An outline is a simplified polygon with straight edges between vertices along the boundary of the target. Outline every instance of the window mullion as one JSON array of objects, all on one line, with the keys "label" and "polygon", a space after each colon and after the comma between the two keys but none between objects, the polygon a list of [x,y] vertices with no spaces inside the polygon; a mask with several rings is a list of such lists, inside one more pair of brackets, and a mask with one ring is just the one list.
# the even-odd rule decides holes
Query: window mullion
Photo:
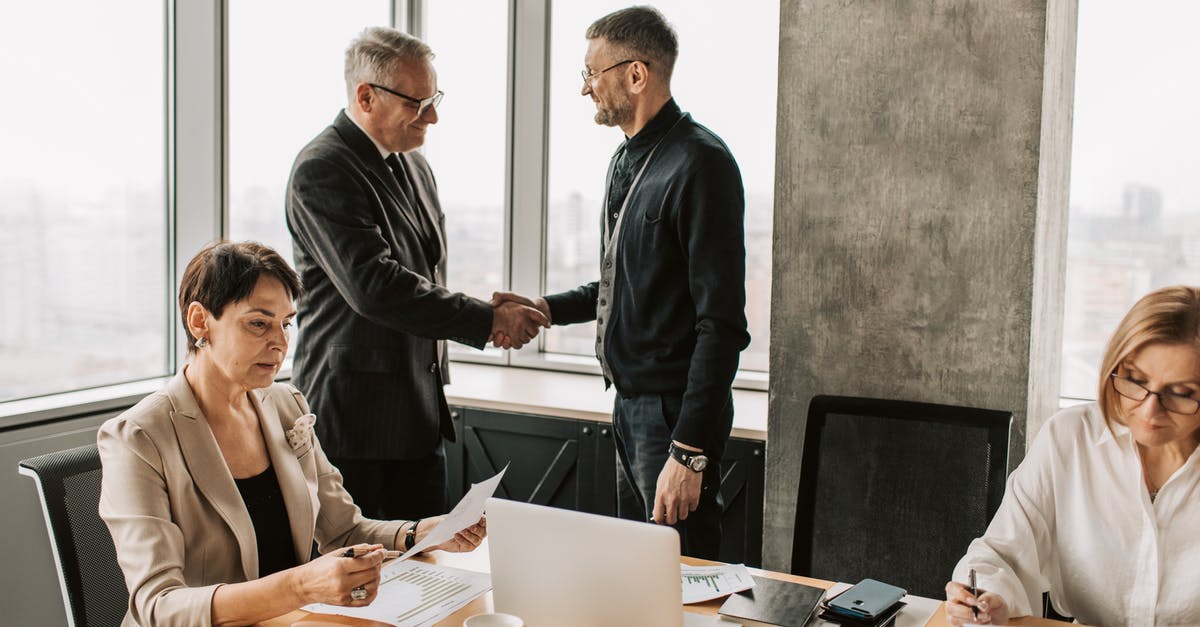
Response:
[{"label": "window mullion", "polygon": [[[544,281],[547,153],[550,13],[550,0],[515,0],[513,5],[512,34],[510,49],[510,142],[509,169],[510,192],[507,224],[510,230],[508,239],[509,285],[517,293],[533,296],[541,295],[545,288]],[[541,362],[541,353],[530,349],[511,353],[510,362],[515,365],[533,365]],[[539,349],[544,341],[543,334],[538,341]]]},{"label": "window mullion", "polygon": [[[174,43],[171,85],[173,108],[169,132],[170,167],[169,178],[173,181],[172,216],[168,250],[172,265],[170,295],[178,292],[179,279],[188,262],[203,246],[224,234],[226,203],[224,187],[226,134],[225,113],[225,73],[224,0],[190,0],[174,2],[172,32]],[[185,335],[174,332],[175,369],[181,366],[186,352]],[[180,318],[175,299],[171,298],[174,322]]]}]

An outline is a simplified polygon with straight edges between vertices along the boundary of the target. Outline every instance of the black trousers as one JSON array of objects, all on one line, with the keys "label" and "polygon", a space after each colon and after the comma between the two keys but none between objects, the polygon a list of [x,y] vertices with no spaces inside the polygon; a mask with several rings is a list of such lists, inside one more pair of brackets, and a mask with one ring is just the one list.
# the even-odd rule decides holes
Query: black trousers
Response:
[{"label": "black trousers", "polygon": [[[680,396],[647,394],[624,398],[618,394],[615,401],[613,420],[616,439],[617,467],[618,517],[649,522],[652,518],[657,479],[669,457],[668,449],[682,400]],[[673,527],[680,533],[681,554],[699,558],[717,560],[719,554],[723,503],[719,493],[720,481],[719,459],[710,451],[710,464],[703,474],[702,487],[698,508]],[[728,412],[733,410],[730,402]]]},{"label": "black trousers", "polygon": [[443,514],[448,511],[446,489],[447,480],[444,447],[440,443],[433,455],[413,460],[383,460],[331,458],[331,462],[342,473],[345,487],[366,517],[383,520],[424,518]]}]

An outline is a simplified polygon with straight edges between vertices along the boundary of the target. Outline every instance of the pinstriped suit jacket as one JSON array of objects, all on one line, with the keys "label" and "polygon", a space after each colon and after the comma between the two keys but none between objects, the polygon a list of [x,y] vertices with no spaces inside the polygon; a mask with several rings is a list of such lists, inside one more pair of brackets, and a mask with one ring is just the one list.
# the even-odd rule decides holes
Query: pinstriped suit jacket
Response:
[{"label": "pinstriped suit jacket", "polygon": [[334,458],[411,459],[432,455],[441,437],[455,439],[443,389],[448,379],[444,354],[439,355],[438,340],[449,339],[482,349],[491,331],[492,311],[489,303],[445,289],[446,264],[444,222],[431,169],[418,152],[399,155],[411,177],[416,197],[406,194],[368,136],[343,112],[298,154],[288,186],[286,208],[295,261],[306,291],[298,304],[298,334],[293,377],[319,417],[318,434],[327,453]]}]

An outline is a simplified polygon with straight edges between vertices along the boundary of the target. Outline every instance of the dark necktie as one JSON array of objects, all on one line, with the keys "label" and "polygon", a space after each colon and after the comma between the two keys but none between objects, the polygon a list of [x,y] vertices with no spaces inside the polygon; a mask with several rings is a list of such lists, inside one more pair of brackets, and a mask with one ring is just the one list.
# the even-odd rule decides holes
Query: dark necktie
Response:
[{"label": "dark necktie", "polygon": [[[404,166],[396,153],[390,153],[385,160],[395,177],[403,195],[407,200],[419,229],[422,231],[421,236],[422,248],[433,274],[434,284],[442,285],[437,264],[440,236],[428,212],[421,202]],[[445,340],[436,340],[436,357],[439,367],[444,363],[445,347]]]},{"label": "dark necktie", "polygon": [[403,195],[414,207],[418,205],[419,200],[406,171],[396,153],[390,153],[385,160],[392,172],[399,185]]},{"label": "dark necktie", "polygon": [[424,207],[413,185],[403,164],[396,153],[392,153],[385,160],[391,170],[401,190],[402,194],[409,204],[409,208],[401,210],[410,210],[420,232],[423,251],[430,266],[436,271],[438,243],[439,235],[428,212]]}]

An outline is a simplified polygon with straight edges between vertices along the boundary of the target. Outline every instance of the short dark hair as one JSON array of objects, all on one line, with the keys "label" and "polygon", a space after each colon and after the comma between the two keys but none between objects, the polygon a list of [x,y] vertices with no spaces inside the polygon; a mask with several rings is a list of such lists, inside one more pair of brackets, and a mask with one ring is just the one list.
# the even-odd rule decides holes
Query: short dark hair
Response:
[{"label": "short dark hair", "polygon": [[181,280],[179,295],[179,306],[190,353],[196,349],[195,339],[187,324],[187,312],[190,302],[198,302],[219,319],[228,304],[240,301],[248,297],[263,275],[278,279],[294,301],[302,294],[301,278],[274,249],[260,243],[251,241],[239,242],[218,241],[206,246],[188,263]]},{"label": "short dark hair", "polygon": [[604,38],[611,44],[628,59],[647,62],[653,71],[659,71],[668,83],[678,54],[678,44],[675,31],[658,10],[648,6],[635,6],[616,11],[598,19],[590,25],[586,32],[586,39]]}]

